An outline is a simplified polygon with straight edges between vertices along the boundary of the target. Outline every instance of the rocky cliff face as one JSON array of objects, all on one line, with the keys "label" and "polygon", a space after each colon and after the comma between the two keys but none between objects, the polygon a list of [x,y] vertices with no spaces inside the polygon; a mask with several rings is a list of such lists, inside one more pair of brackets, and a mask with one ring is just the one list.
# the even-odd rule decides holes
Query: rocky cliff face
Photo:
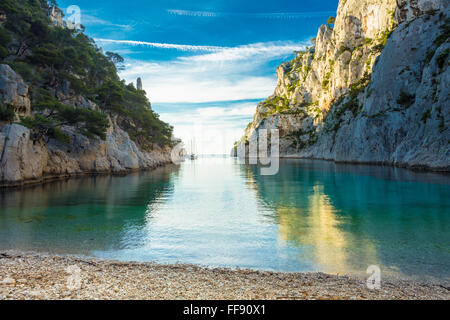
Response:
[{"label": "rocky cliff face", "polygon": [[31,110],[31,103],[28,94],[29,87],[24,83],[23,79],[12,70],[9,65],[4,65],[0,65],[0,100],[4,104],[8,104],[14,106],[14,112],[17,117],[29,115]]},{"label": "rocky cliff face", "polygon": [[64,16],[64,15],[61,9],[57,7],[51,7],[48,12],[50,20],[51,20],[52,24],[58,27],[66,27],[65,21],[63,20]]},{"label": "rocky cliff face", "polygon": [[253,122],[247,129],[241,144],[256,140],[260,129],[280,129],[280,156],[315,158],[349,162],[385,164],[450,171],[450,154],[449,51],[449,9],[447,0],[340,0],[334,27],[323,25],[319,30],[313,47],[297,54],[294,60],[283,64],[277,69],[278,83],[274,94],[259,105]]},{"label": "rocky cliff face", "polygon": [[[76,132],[75,129],[67,126],[62,129],[70,138],[70,144],[61,142],[51,139],[47,141],[43,140],[33,141],[30,130],[19,124],[12,124],[0,123],[0,186],[13,186],[31,183],[40,182],[46,179],[89,173],[118,173],[142,169],[149,169],[170,162],[170,147],[162,148],[155,146],[154,150],[148,152],[140,149],[130,138],[128,134],[117,125],[117,118],[109,118],[110,124],[105,141],[98,139],[90,139]],[[28,96],[28,88],[20,76],[13,71],[8,65],[0,65],[0,101],[14,106],[16,116],[30,114],[30,100]],[[97,108],[94,103],[80,96],[65,98],[63,92],[59,92],[57,96],[67,104],[81,108]]]}]

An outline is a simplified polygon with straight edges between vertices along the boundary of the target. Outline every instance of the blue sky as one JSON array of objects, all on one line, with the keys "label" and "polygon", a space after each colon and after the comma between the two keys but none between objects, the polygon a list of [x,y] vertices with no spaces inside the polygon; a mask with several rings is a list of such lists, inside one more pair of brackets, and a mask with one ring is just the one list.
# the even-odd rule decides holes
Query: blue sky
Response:
[{"label": "blue sky", "polygon": [[175,127],[175,134],[186,142],[195,137],[199,153],[229,153],[234,141],[241,137],[246,126],[252,119],[257,103],[273,93],[276,83],[276,67],[283,62],[293,58],[293,51],[309,46],[318,29],[330,15],[335,15],[339,0],[270,0],[247,1],[237,0],[135,0],[131,1],[97,0],[59,0],[58,4],[63,10],[71,5],[78,5],[81,10],[81,23],[86,26],[86,33],[95,40],[104,50],[117,52],[125,58],[126,68],[120,75],[130,83],[140,76],[155,111]]}]

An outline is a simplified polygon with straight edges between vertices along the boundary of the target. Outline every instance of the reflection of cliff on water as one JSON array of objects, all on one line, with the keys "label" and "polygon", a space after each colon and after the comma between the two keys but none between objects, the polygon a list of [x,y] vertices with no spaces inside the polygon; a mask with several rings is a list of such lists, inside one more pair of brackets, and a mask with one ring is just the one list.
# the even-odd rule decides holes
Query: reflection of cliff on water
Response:
[{"label": "reflection of cliff on water", "polygon": [[46,251],[48,247],[57,251],[59,246],[65,253],[69,247],[75,253],[106,249],[123,245],[122,237],[125,231],[137,232],[146,225],[147,209],[154,201],[162,201],[172,193],[173,185],[171,176],[177,174],[177,169],[171,166],[166,166],[153,171],[136,173],[123,176],[102,176],[86,177],[48,183],[39,186],[13,190],[4,190],[0,192],[0,240],[1,248],[22,248]]},{"label": "reflection of cliff on water", "polygon": [[[302,256],[298,259],[312,259],[324,269],[330,272],[353,271],[363,274],[369,265],[378,264],[388,273],[397,272],[413,276],[417,273],[428,273],[429,269],[439,270],[441,265],[443,274],[449,262],[448,237],[449,213],[448,186],[444,184],[446,177],[436,174],[417,174],[408,170],[371,166],[338,165],[331,162],[288,160],[282,162],[279,174],[275,176],[260,176],[256,166],[247,167],[247,172],[262,201],[277,213],[271,218],[278,224],[281,239],[292,243],[299,247],[311,247],[311,257]],[[418,250],[422,259],[422,270],[417,270],[417,253],[413,255],[414,250]],[[433,183],[417,183],[427,181],[428,177]],[[415,270],[408,268],[409,261]]]}]

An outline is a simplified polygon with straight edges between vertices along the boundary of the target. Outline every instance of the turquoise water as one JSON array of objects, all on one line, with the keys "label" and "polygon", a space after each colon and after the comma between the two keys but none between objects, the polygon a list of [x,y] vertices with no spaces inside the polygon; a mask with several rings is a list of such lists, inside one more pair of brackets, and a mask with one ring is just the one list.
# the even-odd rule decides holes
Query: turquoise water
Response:
[{"label": "turquoise water", "polygon": [[234,159],[217,157],[188,161],[179,166],[169,166],[152,171],[120,177],[102,176],[49,183],[38,187],[0,192],[0,249],[34,250],[62,254],[75,254],[122,260],[193,263],[201,265],[235,267],[282,271],[320,271],[343,274],[365,274],[369,265],[379,265],[384,274],[406,277],[448,280],[450,276],[450,176],[431,173],[415,173],[407,170],[373,166],[339,165],[325,161],[283,160],[277,176],[261,176],[256,166],[241,165]]}]

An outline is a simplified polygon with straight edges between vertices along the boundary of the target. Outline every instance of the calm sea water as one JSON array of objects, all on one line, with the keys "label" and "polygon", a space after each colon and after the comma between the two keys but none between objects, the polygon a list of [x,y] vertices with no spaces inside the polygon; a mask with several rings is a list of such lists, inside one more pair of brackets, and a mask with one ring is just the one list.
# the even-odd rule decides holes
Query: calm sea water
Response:
[{"label": "calm sea water", "polygon": [[406,277],[446,280],[450,279],[450,176],[428,173],[415,173],[407,170],[373,166],[339,165],[322,161],[284,160],[277,176],[261,176],[256,166],[241,165],[233,158],[202,158],[196,161],[187,161],[178,167],[170,166],[153,171],[120,177],[103,176],[62,181],[31,188],[0,192],[0,249],[34,250],[62,254],[75,254],[122,260],[193,263],[209,266],[235,267],[282,271],[320,271],[344,274],[365,274],[369,265],[379,265],[384,274]]}]

